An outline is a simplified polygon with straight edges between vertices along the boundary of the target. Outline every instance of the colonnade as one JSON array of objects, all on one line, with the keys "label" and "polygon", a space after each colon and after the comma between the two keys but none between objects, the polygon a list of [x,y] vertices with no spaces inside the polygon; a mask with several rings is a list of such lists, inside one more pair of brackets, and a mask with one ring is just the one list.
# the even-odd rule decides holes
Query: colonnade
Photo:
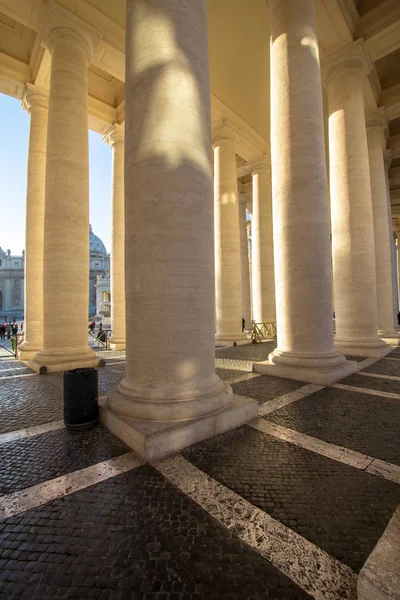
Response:
[{"label": "colonnade", "polygon": [[[103,139],[112,146],[113,164],[111,269],[113,344],[116,349],[126,348],[126,377],[109,396],[104,410],[115,417],[173,422],[194,419],[221,419],[215,415],[232,413],[233,391],[214,374],[214,343],[246,343],[240,319],[250,314],[249,276],[244,203],[238,195],[236,159],[237,130],[225,121],[211,134],[206,11],[205,0],[184,5],[177,0],[153,0],[151,12],[145,2],[127,1],[125,127],[115,123]],[[326,384],[356,370],[356,363],[346,360],[344,353],[379,357],[391,351],[383,339],[395,339],[393,302],[392,247],[382,131],[385,124],[383,108],[364,118],[362,83],[368,63],[362,42],[355,42],[320,66],[316,30],[315,0],[270,0],[271,46],[271,153],[251,162],[253,215],[252,226],[253,255],[252,268],[253,317],[257,321],[277,321],[278,344],[268,361],[254,364],[255,370]],[[26,339],[20,353],[37,372],[43,367],[55,371],[99,363],[87,343],[88,269],[88,106],[87,69],[100,34],[56,3],[49,2],[42,40],[51,52],[50,94],[27,85],[24,101],[31,115],[28,172],[28,202],[26,248]],[[331,216],[329,210],[323,120],[321,71],[328,94]],[[331,225],[337,340],[333,340],[330,225]],[[226,417],[231,426],[250,418],[255,409],[250,402],[238,418]],[[75,332],[69,339],[59,335],[60,318]],[[153,27],[154,11],[158,12],[157,28]],[[109,426],[119,428],[109,416]]]}]

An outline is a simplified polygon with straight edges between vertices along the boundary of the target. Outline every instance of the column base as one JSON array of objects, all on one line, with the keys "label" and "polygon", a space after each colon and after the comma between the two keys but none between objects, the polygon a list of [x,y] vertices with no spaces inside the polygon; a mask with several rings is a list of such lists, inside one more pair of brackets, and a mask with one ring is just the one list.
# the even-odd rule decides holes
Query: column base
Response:
[{"label": "column base", "polygon": [[232,395],[228,405],[220,412],[199,418],[182,421],[161,421],[133,419],[111,411],[108,405],[108,400],[106,396],[100,397],[99,401],[101,422],[115,435],[121,439],[141,457],[148,461],[155,461],[177,452],[191,445],[199,442],[240,426],[258,418],[258,403],[254,400],[243,396]]},{"label": "column base", "polygon": [[65,352],[58,352],[41,351],[28,361],[28,364],[31,369],[37,373],[50,373],[57,372],[79,368],[86,368],[97,367],[104,361],[96,356],[95,352],[89,348],[86,350],[81,350]]},{"label": "column base", "polygon": [[391,347],[378,337],[371,340],[356,340],[335,338],[334,343],[335,347],[344,355],[350,355],[370,357],[383,357],[391,352]]},{"label": "column base", "polygon": [[251,343],[251,340],[243,333],[236,336],[231,336],[229,335],[225,336],[216,334],[215,339],[215,347],[237,346],[244,345]]},{"label": "column base", "polygon": [[41,349],[41,347],[31,343],[24,341],[19,347],[18,352],[19,361],[20,360],[24,362],[28,361],[30,359],[36,355]]},{"label": "column base", "polygon": [[127,340],[123,339],[113,338],[112,335],[108,341],[110,346],[111,351],[112,350],[121,351],[126,349],[126,341]]},{"label": "column base", "polygon": [[253,364],[253,371],[260,373],[325,385],[333,383],[357,371],[357,362],[353,361],[347,361],[344,356],[335,351],[322,354],[316,354],[292,352],[285,352],[281,351],[277,348],[269,355],[268,360]]},{"label": "column base", "polygon": [[378,334],[383,341],[388,344],[392,346],[399,346],[400,344],[400,332],[393,329],[392,331],[378,331]]}]

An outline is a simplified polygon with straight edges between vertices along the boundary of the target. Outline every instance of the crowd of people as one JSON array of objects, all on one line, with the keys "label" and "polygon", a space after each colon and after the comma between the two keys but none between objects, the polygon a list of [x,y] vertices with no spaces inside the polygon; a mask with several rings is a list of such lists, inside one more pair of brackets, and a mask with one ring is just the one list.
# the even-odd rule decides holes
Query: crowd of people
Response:
[{"label": "crowd of people", "polygon": [[[18,335],[19,327],[15,320],[15,318],[13,322],[9,321],[7,323],[7,319],[5,319],[4,323],[0,323],[0,340],[3,340],[7,339],[9,340],[14,336]],[[20,327],[22,333],[23,327],[23,323],[21,323]]]}]

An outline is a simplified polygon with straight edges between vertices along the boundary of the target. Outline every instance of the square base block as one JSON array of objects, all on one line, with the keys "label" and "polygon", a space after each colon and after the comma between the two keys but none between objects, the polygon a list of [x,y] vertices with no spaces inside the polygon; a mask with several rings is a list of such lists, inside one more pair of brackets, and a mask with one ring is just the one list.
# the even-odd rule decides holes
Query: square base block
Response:
[{"label": "square base block", "polygon": [[29,360],[27,364],[28,364],[29,368],[39,374],[61,372],[78,368],[90,368],[95,367],[104,366],[104,359],[95,358],[90,360],[84,361],[67,361],[57,364],[49,364],[45,366],[38,364],[32,359]]},{"label": "square base block", "polygon": [[246,345],[251,343],[251,339],[249,338],[245,338],[243,339],[239,339],[234,341],[230,340],[227,340],[215,339],[215,347],[226,347],[239,346]]},{"label": "square base block", "polygon": [[101,422],[114,434],[121,439],[141,457],[148,461],[155,461],[177,452],[191,445],[237,427],[258,418],[258,405],[257,401],[243,396],[233,395],[227,408],[216,414],[193,420],[173,422],[162,422],[132,419],[111,412],[107,405],[107,397],[103,396],[99,400]]},{"label": "square base block", "polygon": [[396,337],[382,337],[381,339],[385,342],[391,346],[396,346],[394,347],[400,346],[400,336]]},{"label": "square base block", "polygon": [[372,348],[360,345],[350,345],[335,344],[335,348],[342,354],[346,356],[348,355],[351,356],[376,357],[381,357],[385,356],[390,353],[392,349],[390,345],[385,345],[383,344]]},{"label": "square base block", "polygon": [[324,385],[328,385],[346,377],[351,374],[357,372],[357,362],[353,361],[349,361],[335,368],[309,368],[293,366],[286,366],[276,365],[268,361],[253,363],[253,371],[259,373],[268,374],[285,378],[292,379],[319,384]]}]

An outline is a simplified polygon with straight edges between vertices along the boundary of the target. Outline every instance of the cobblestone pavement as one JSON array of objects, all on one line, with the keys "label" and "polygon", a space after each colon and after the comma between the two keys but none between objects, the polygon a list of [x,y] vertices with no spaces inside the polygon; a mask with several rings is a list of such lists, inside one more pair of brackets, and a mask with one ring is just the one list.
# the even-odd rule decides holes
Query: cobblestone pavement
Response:
[{"label": "cobblestone pavement", "polygon": [[[291,600],[310,598],[293,572],[286,572],[282,555],[291,556],[292,546],[286,548],[285,533],[276,538],[278,558],[271,561],[239,539],[240,521],[232,529],[223,524],[150,465],[140,466],[120,475],[107,474],[99,484],[83,483],[82,491],[68,492],[68,478],[129,451],[125,445],[101,427],[78,433],[61,429],[10,442],[0,441],[0,507],[34,485],[52,488],[54,478],[66,476],[64,496],[44,499],[37,508],[0,521],[0,600],[76,598],[96,598],[116,600],[181,600],[254,599]],[[305,449],[246,425],[184,450],[181,454],[193,465],[261,511],[318,550],[358,572],[385,529],[400,500],[400,485]],[[400,393],[397,381],[354,374],[341,382],[361,389],[356,391],[327,387],[304,397],[289,394],[306,383],[264,375],[248,379],[254,361],[266,360],[276,343],[270,342],[216,350],[216,372],[223,380],[244,379],[232,386],[235,393],[256,398],[261,405],[286,394],[291,403],[266,415],[266,420],[322,440],[400,465],[398,434],[400,423],[400,401],[379,396],[379,391]],[[62,419],[62,374],[21,377],[32,372],[17,361],[0,361],[0,434]],[[125,352],[101,352],[107,366],[99,371],[99,394],[107,394],[125,375]],[[364,371],[400,377],[400,361],[382,359]],[[355,599],[355,591],[331,593],[324,588],[317,597],[332,600]],[[376,390],[378,396],[365,393],[361,388]],[[239,518],[232,504],[232,520]],[[303,564],[302,578],[310,566]],[[253,526],[251,517],[242,526]],[[359,362],[366,357],[351,357]],[[325,576],[315,571],[316,578]],[[400,357],[400,348],[393,353]]]}]

